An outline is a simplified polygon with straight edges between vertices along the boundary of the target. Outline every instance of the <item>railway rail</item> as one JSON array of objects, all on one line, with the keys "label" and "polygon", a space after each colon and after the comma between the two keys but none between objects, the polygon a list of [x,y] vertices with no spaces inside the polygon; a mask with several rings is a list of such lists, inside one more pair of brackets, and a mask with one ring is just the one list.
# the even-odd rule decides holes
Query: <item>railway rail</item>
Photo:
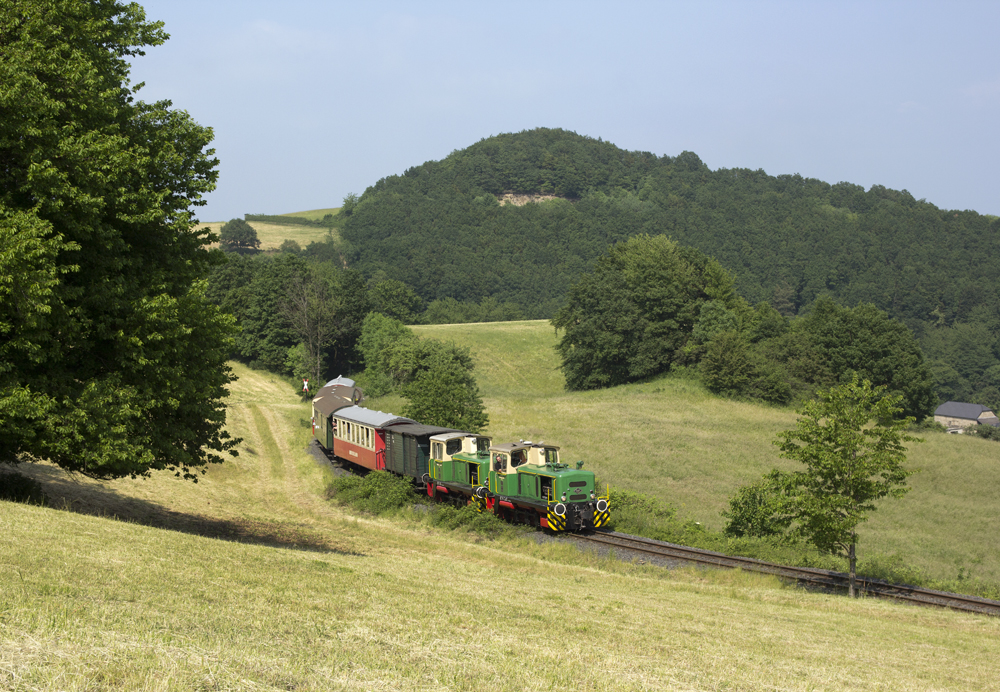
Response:
[{"label": "railway rail", "polygon": [[[733,556],[615,532],[596,532],[591,534],[578,534],[567,536],[568,539],[599,546],[605,549],[617,549],[668,561],[687,562],[708,566],[737,569],[769,574],[810,586],[831,589],[848,589],[849,574],[813,568],[789,567],[750,558]],[[942,607],[967,612],[1000,616],[1000,602],[976,597],[938,591],[917,587],[889,583],[885,581],[858,577],[856,581],[856,588],[866,595],[890,598],[926,606]]]}]

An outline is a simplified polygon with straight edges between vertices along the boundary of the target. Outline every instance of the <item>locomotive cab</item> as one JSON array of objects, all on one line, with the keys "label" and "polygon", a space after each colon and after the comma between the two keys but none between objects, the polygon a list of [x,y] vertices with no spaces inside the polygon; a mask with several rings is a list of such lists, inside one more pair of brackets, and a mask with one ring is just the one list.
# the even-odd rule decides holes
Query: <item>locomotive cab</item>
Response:
[{"label": "locomotive cab", "polygon": [[476,486],[485,482],[488,465],[491,438],[484,436],[461,432],[434,435],[431,439],[431,479],[440,482],[452,482]]}]

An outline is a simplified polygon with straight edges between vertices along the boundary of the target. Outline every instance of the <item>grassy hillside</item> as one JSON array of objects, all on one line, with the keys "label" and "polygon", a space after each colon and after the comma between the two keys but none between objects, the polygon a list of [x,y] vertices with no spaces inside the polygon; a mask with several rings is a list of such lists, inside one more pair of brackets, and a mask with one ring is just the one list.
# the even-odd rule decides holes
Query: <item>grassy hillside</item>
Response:
[{"label": "grassy hillside", "polygon": [[[542,439],[560,445],[567,461],[584,460],[603,482],[660,497],[678,507],[682,513],[714,529],[725,524],[720,514],[734,490],[775,467],[794,468],[779,457],[772,443],[779,431],[793,427],[797,416],[793,410],[731,401],[713,396],[692,380],[669,378],[597,391],[566,393],[555,350],[556,334],[547,321],[414,327],[415,332],[470,347],[477,361],[477,376],[491,421],[490,432],[499,439]],[[921,471],[910,478],[912,491],[901,500],[885,500],[869,522],[861,527],[860,552],[901,556],[906,563],[925,569],[937,579],[955,579],[959,573],[1000,583],[1000,555],[996,550],[996,536],[1000,534],[1000,444],[982,439],[930,433],[923,444],[912,445],[908,463]]]},{"label": "grassy hillside", "polygon": [[[294,240],[304,249],[310,242],[323,242],[332,233],[335,238],[339,238],[338,230],[311,226],[285,225],[253,221],[248,223],[257,231],[262,250],[276,249],[286,240]],[[218,234],[225,221],[201,223],[198,227],[210,227],[214,233]],[[288,216],[304,216],[308,218],[313,218],[305,214],[311,214],[315,212],[301,212],[296,214],[288,214]],[[315,210],[317,212],[322,211],[328,212],[331,210]]]},{"label": "grassy hillside", "polygon": [[1000,653],[1000,620],[805,592],[763,578],[729,572],[672,571],[603,560],[563,545],[515,539],[491,542],[429,530],[416,513],[397,522],[351,517],[320,498],[324,471],[304,453],[309,409],[280,378],[238,367],[230,404],[230,430],[244,438],[239,460],[211,469],[196,486],[164,476],[97,484],[45,466],[28,467],[64,511],[0,502],[0,564],[6,579],[0,594],[0,688],[13,690],[388,689],[648,690],[653,689],[998,689],[994,665]]},{"label": "grassy hillside", "polygon": [[328,214],[337,215],[340,211],[340,207],[335,208],[328,208],[311,210],[282,214],[282,216],[298,217],[316,221],[322,220],[323,217]]}]

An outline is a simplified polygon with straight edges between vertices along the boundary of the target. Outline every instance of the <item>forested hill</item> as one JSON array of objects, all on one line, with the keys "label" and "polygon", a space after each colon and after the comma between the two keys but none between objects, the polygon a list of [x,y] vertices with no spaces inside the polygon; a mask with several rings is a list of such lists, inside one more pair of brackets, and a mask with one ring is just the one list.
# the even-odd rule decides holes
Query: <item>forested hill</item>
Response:
[{"label": "forested hill", "polygon": [[[710,169],[691,151],[672,157],[623,150],[607,142],[556,129],[539,129],[487,138],[440,161],[432,161],[379,181],[342,210],[346,217],[342,232],[351,265],[369,275],[379,270],[412,286],[426,300],[449,297],[470,302],[488,296],[517,303],[527,317],[550,317],[561,304],[568,288],[609,245],[640,233],[664,233],[719,260],[736,278],[737,290],[752,303],[768,300],[785,315],[799,313],[825,292],[847,306],[869,301],[913,328],[935,366],[940,395],[947,396],[950,378],[956,392],[986,385],[981,373],[998,364],[995,335],[1000,331],[1000,301],[996,289],[1000,275],[999,219],[967,211],[943,210],[908,193],[874,185],[870,190],[845,182],[834,184],[795,175],[771,176],[758,169]],[[536,203],[520,204],[503,201],[511,195],[555,196]]]}]

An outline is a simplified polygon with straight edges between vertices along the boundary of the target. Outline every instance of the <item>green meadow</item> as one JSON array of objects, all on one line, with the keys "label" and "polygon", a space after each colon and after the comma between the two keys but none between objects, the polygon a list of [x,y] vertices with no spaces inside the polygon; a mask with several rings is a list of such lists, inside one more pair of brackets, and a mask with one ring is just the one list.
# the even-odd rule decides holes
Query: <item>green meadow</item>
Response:
[{"label": "green meadow", "polygon": [[[42,464],[23,467],[50,495],[50,508],[0,502],[0,574],[0,690],[25,690],[602,690],[723,689],[853,690],[1000,689],[995,670],[1000,651],[1000,620],[880,601],[810,593],[762,576],[727,571],[669,570],[598,557],[561,542],[537,542],[524,533],[489,541],[478,535],[432,529],[415,509],[385,520],[353,515],[323,499],[329,472],[307,454],[309,407],[284,379],[239,366],[228,404],[230,431],[243,438],[238,459],[211,468],[196,485],[167,475],[98,483]],[[490,399],[514,410],[531,396],[506,394],[498,379]],[[533,325],[497,325],[496,342],[533,330]],[[696,401],[698,394],[675,388],[677,399]],[[556,403],[565,396],[551,389],[540,397]],[[497,414],[497,425],[515,426]]]},{"label": "green meadow", "polygon": [[[709,393],[694,380],[678,376],[591,392],[566,392],[554,346],[558,336],[546,320],[528,322],[418,326],[413,331],[471,348],[476,362],[476,376],[491,420],[489,432],[498,439],[539,439],[560,445],[565,461],[583,460],[603,483],[652,495],[676,506],[681,515],[717,530],[726,523],[721,514],[734,490],[773,468],[795,468],[790,462],[779,458],[774,442],[777,432],[795,426],[795,410],[722,399]],[[931,432],[922,435],[925,442],[911,445],[907,464],[918,471],[910,479],[911,491],[901,499],[884,500],[868,522],[861,526],[860,556],[878,554],[923,570],[934,579],[971,578],[1000,583],[1000,553],[997,549],[1000,519],[1000,445],[990,440]]]},{"label": "green meadow", "polygon": [[[286,225],[250,220],[249,224],[257,231],[262,250],[277,250],[285,240],[294,240],[304,249],[310,242],[321,242],[330,237],[339,240],[339,232],[335,229],[312,226]],[[326,208],[280,215],[282,216],[297,217],[316,221],[320,220],[327,214],[335,214],[339,213],[339,208]],[[217,235],[226,221],[199,223],[198,227],[209,227]]]}]

